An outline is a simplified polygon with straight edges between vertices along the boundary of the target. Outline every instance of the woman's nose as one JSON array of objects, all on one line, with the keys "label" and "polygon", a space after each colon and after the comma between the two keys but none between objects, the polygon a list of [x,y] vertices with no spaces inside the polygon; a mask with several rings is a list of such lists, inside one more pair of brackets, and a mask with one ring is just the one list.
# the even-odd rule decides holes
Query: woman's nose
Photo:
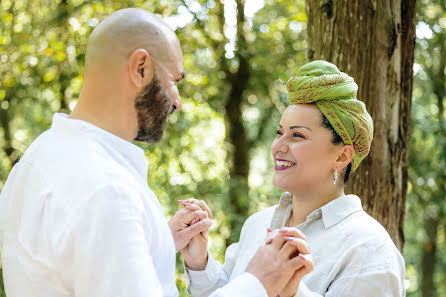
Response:
[{"label": "woman's nose", "polygon": [[287,146],[283,144],[281,145],[280,146],[280,151],[286,153],[288,150],[288,146]]},{"label": "woman's nose", "polygon": [[272,150],[273,148],[273,153],[277,153],[279,152],[284,153],[288,152],[288,146],[282,142],[281,141],[280,139],[277,139],[273,144]]}]

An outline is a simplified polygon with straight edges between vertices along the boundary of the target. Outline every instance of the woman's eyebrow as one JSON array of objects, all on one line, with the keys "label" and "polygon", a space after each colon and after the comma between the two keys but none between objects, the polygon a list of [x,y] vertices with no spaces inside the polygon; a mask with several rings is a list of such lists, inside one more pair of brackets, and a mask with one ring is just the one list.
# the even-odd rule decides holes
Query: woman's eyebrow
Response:
[{"label": "woman's eyebrow", "polygon": [[[302,128],[309,129],[307,130],[312,131],[311,128],[305,126],[301,126],[300,125],[296,126],[290,126],[289,129],[292,130],[290,129]],[[278,126],[281,128],[283,128],[282,125],[279,124]]]},{"label": "woman's eyebrow", "polygon": [[310,131],[312,131],[311,128],[304,126],[291,126],[289,127],[290,131],[292,129],[300,128],[304,128]]}]

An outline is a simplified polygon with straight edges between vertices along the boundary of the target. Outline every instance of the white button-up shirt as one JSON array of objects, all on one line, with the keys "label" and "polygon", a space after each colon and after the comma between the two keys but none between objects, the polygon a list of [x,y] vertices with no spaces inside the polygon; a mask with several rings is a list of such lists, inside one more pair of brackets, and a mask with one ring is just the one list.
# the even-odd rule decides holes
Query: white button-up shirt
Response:
[{"label": "white button-up shirt", "polygon": [[[178,296],[175,280],[175,247],[171,233],[157,198],[147,185],[147,165],[142,149],[122,139],[87,122],[67,118],[65,114],[55,114],[51,128],[36,139],[10,173],[0,198],[0,240],[5,289],[8,297],[65,297],[72,296],[119,297]],[[260,291],[265,291],[262,285],[253,275],[245,273],[235,282],[222,289],[213,296],[244,296],[239,287],[240,281]]]},{"label": "white button-up shirt", "polygon": [[[304,222],[296,227],[306,235],[314,261],[314,270],[302,279],[296,297],[316,297],[320,296],[333,297],[396,297],[405,296],[404,277],[405,269],[404,260],[384,228],[374,219],[367,214],[362,208],[360,199],[354,195],[347,195],[338,198],[311,213]],[[242,229],[239,242],[227,247],[224,266],[220,264],[210,256],[205,271],[193,271],[186,268],[188,289],[193,297],[207,296],[216,289],[244,272],[258,248],[265,242],[268,228],[276,229],[284,226],[291,213],[292,207],[292,194],[284,193],[281,198],[279,205],[268,208],[249,217]]]}]

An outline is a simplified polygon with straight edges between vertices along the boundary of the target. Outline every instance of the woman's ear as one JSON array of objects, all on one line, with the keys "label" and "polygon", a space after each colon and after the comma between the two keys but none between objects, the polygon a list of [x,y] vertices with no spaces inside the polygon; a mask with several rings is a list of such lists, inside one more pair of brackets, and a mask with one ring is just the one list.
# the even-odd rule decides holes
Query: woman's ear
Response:
[{"label": "woman's ear", "polygon": [[338,170],[342,170],[343,169],[350,163],[354,156],[355,151],[352,145],[342,145],[339,149],[338,157],[336,161],[336,167]]},{"label": "woman's ear", "polygon": [[144,49],[138,49],[131,53],[128,62],[128,67],[130,78],[135,87],[139,89],[151,82],[153,78],[154,72],[153,62],[149,53]]}]

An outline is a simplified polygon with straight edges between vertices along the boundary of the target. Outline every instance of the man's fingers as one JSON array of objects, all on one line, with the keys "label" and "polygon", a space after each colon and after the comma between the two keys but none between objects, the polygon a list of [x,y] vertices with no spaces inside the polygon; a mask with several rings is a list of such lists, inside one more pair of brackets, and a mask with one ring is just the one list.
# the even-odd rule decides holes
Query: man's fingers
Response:
[{"label": "man's fingers", "polygon": [[284,238],[290,246],[291,245],[292,245],[296,247],[301,254],[308,254],[310,253],[310,249],[307,242],[304,240],[300,238],[290,237],[285,236]]},{"label": "man's fingers", "polygon": [[200,220],[204,220],[202,219],[208,218],[208,213],[200,209],[198,210],[186,210],[182,209],[184,210],[177,211],[177,214],[182,216],[181,221],[186,225],[190,225],[193,221],[193,220],[197,218]]},{"label": "man's fingers", "polygon": [[186,205],[185,203],[185,209],[193,211],[198,210],[202,210],[198,205],[192,204],[187,203]]},{"label": "man's fingers", "polygon": [[210,209],[206,203],[202,200],[197,200],[197,201],[192,204],[194,204],[200,206],[202,210],[206,211],[208,214],[209,218],[212,218],[212,213]]},{"label": "man's fingers", "polygon": [[[188,238],[192,238],[202,232],[206,232],[211,226],[212,224],[212,220],[208,218],[206,218],[183,230],[182,232],[186,233]],[[203,236],[203,237],[207,238],[204,236]]]}]

